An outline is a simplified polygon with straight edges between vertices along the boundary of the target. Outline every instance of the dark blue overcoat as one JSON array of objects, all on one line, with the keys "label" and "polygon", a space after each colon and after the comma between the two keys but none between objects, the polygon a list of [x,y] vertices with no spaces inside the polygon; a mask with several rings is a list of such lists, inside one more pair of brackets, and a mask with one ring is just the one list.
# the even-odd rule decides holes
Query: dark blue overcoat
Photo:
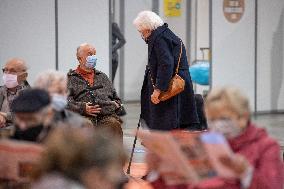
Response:
[{"label": "dark blue overcoat", "polygon": [[160,103],[156,105],[151,102],[151,96],[154,89],[150,77],[150,72],[155,86],[162,91],[166,91],[168,89],[169,83],[174,74],[175,68],[176,68],[180,51],[180,47],[181,43],[179,38],[169,29],[167,24],[164,24],[153,31],[148,39],[148,66],[146,66],[145,74],[143,84],[141,91],[141,118],[144,119],[149,128],[160,130],[167,130],[178,129],[181,125],[189,127],[192,125],[199,123],[195,102],[191,78],[189,72],[189,68],[187,60],[185,45],[182,46],[183,50],[180,65],[179,74],[185,81],[185,90],[178,95],[166,101]]}]

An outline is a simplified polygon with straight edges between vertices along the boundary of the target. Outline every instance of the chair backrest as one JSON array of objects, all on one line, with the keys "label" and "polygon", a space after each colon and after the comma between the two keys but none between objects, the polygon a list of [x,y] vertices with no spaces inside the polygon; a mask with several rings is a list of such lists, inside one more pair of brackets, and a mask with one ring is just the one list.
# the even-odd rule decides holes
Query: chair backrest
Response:
[{"label": "chair backrest", "polygon": [[31,173],[31,170],[33,167],[38,161],[43,151],[43,147],[39,144],[32,143],[19,141],[10,140],[2,139],[4,140],[0,140],[0,179],[3,180],[10,181],[14,181],[19,183],[24,182],[29,182],[29,177]]}]

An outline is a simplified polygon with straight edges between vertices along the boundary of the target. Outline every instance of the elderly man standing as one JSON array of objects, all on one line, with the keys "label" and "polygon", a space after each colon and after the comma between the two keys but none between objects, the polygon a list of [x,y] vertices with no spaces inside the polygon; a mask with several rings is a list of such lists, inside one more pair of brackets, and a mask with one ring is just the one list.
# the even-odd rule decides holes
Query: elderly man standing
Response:
[{"label": "elderly man standing", "polygon": [[4,86],[0,86],[0,128],[11,126],[12,122],[12,117],[10,109],[11,104],[15,97],[18,96],[19,92],[25,89],[30,87],[26,79],[28,75],[27,71],[27,67],[24,60],[19,59],[17,58],[13,58],[6,63],[2,69],[3,73],[3,80]]},{"label": "elderly man standing", "polygon": [[121,110],[121,102],[111,82],[107,76],[103,72],[99,71],[95,68],[97,60],[96,53],[96,49],[92,45],[84,43],[80,45],[77,49],[77,58],[79,65],[75,70],[71,70],[68,74],[68,82],[67,87],[69,91],[68,102],[67,108],[71,110],[89,118],[95,126],[105,125],[109,125],[111,132],[118,134],[122,139],[122,130],[121,125],[122,121],[117,115],[117,111]]}]

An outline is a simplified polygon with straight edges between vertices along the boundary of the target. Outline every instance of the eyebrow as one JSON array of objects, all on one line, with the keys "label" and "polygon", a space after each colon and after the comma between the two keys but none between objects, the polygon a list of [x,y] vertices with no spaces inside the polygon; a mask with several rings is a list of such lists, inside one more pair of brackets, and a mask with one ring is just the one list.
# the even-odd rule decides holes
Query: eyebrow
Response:
[{"label": "eyebrow", "polygon": [[6,67],[4,67],[3,70],[16,71],[16,69],[14,68],[10,68],[10,69]]}]

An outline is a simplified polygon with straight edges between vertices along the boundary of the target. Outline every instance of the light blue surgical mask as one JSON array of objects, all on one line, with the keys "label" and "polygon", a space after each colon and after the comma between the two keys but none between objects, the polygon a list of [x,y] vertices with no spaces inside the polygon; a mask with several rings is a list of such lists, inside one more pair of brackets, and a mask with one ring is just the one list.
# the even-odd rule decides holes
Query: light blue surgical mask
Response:
[{"label": "light blue surgical mask", "polygon": [[62,95],[58,94],[53,94],[52,97],[52,106],[56,111],[60,111],[64,110],[67,105],[67,96]]},{"label": "light blue surgical mask", "polygon": [[91,55],[93,56],[88,56],[86,59],[86,65],[84,65],[88,68],[92,69],[96,67],[97,59],[96,55]]}]

